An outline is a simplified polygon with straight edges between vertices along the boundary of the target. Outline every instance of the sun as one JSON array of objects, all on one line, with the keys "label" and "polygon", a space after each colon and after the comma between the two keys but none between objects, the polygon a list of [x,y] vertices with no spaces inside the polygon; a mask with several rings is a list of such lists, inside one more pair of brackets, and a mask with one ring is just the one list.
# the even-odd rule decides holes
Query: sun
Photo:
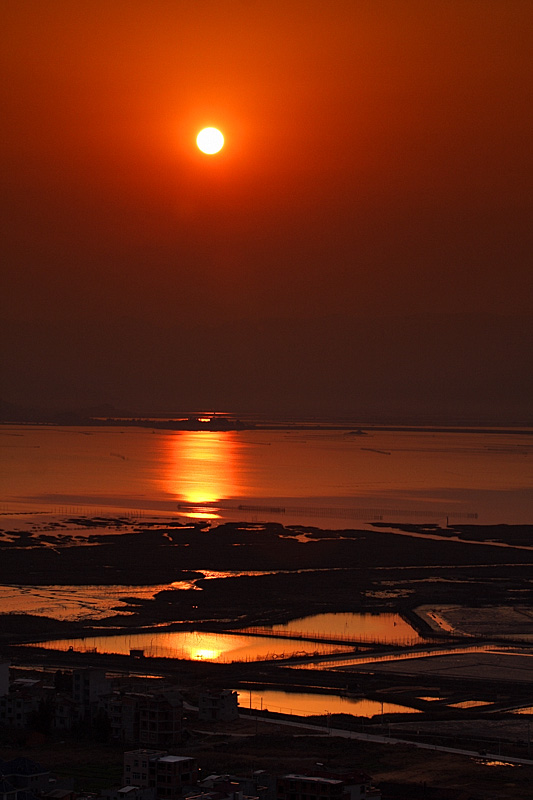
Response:
[{"label": "sun", "polygon": [[220,151],[224,144],[224,137],[218,129],[212,127],[208,127],[200,131],[197,136],[196,141],[198,147],[203,153],[211,155]]}]

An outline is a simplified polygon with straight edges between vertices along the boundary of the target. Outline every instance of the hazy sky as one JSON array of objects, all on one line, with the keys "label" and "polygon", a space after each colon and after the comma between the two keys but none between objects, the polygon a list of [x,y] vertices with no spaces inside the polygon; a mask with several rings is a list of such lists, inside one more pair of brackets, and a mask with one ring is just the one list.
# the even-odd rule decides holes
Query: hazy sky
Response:
[{"label": "hazy sky", "polygon": [[[7,320],[84,321],[90,331],[112,318],[181,325],[242,320],[453,313],[530,314],[532,306],[532,231],[533,3],[529,0],[71,0],[4,0],[2,7],[2,65],[3,283],[0,313]],[[218,156],[203,156],[195,146],[196,132],[209,124],[221,128],[227,144]]]}]

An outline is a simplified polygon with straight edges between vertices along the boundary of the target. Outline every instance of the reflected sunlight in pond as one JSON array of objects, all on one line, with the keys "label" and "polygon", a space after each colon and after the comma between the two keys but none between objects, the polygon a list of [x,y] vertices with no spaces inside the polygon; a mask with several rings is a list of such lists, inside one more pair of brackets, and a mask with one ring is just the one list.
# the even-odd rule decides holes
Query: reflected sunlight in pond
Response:
[{"label": "reflected sunlight in pond", "polygon": [[90,637],[75,639],[64,639],[38,643],[34,645],[48,649],[65,650],[71,649],[78,652],[94,652],[114,654],[129,655],[131,650],[142,650],[147,657],[228,662],[282,659],[295,655],[324,654],[346,652],[346,645],[334,645],[315,642],[307,643],[291,639],[276,640],[263,637],[244,636],[193,631],[179,631]]}]

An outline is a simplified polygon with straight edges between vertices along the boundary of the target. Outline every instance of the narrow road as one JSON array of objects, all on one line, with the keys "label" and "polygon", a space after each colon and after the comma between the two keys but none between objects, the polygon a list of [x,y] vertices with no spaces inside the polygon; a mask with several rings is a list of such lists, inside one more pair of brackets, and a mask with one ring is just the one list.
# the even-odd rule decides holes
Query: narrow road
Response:
[{"label": "narrow road", "polygon": [[253,716],[241,714],[241,718],[249,720],[255,720],[259,723],[273,724],[304,729],[315,733],[319,732],[324,736],[334,736],[391,745],[402,744],[422,749],[462,755],[474,758],[482,758],[488,761],[498,761],[518,765],[533,765],[533,759],[526,759],[508,756],[484,751],[482,755],[479,751],[448,747],[378,735],[368,734],[326,726],[319,726],[301,722],[267,718],[263,716]]}]

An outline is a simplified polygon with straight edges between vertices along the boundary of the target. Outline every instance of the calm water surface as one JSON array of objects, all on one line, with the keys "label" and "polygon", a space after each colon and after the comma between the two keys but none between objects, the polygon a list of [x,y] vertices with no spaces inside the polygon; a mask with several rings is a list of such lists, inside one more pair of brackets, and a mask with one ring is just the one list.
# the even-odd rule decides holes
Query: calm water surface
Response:
[{"label": "calm water surface", "polygon": [[156,593],[165,589],[173,588],[172,584],[146,586],[112,586],[106,585],[88,586],[30,586],[8,585],[0,586],[0,606],[2,613],[25,614],[50,617],[59,620],[79,621],[104,619],[115,614],[127,614],[134,613],[126,607],[126,598],[152,599]]},{"label": "calm water surface", "polygon": [[386,702],[382,703],[373,700],[344,697],[339,696],[307,693],[297,693],[267,690],[261,691],[249,691],[239,690],[239,705],[244,708],[261,709],[279,713],[292,714],[300,716],[307,716],[331,714],[350,714],[370,718],[376,715],[395,713],[422,713],[415,709]]},{"label": "calm water surface", "polygon": [[326,613],[292,620],[282,625],[267,626],[274,633],[329,636],[336,638],[355,639],[373,641],[380,640],[389,644],[397,644],[408,645],[421,643],[425,641],[399,614],[391,613],[372,614],[368,613],[348,613]]},{"label": "calm water surface", "polygon": [[[164,584],[136,585],[34,585],[0,585],[0,607],[3,613],[30,614],[40,616],[45,616],[60,620],[80,621],[87,620],[99,620],[117,614],[129,614],[133,613],[127,604],[129,598],[151,600],[161,591],[179,589],[195,589],[195,579]],[[262,575],[271,573],[250,571],[216,572],[206,570],[202,572],[204,579],[230,577]]]},{"label": "calm water surface", "polygon": [[[267,629],[262,629],[266,636],[253,636],[197,632],[170,632],[153,630],[147,633],[58,640],[46,642],[40,645],[49,649],[67,650],[70,646],[77,651],[97,650],[102,653],[129,654],[131,649],[143,649],[146,656],[192,659],[202,659],[210,661],[245,661],[263,658],[281,658],[293,655],[318,655],[350,651],[348,638],[374,640],[392,644],[397,643],[412,644],[424,641],[398,614],[368,614],[346,613],[342,614],[321,614],[294,621],[295,625],[274,626],[268,630],[288,634],[282,638],[268,638]],[[305,631],[310,635],[344,641],[337,646],[330,643],[311,642],[290,637],[300,635]]]},{"label": "calm water surface", "polygon": [[130,635],[124,634],[113,636],[90,637],[79,639],[63,639],[39,643],[39,646],[47,649],[64,650],[72,649],[79,652],[95,651],[101,653],[129,655],[132,649],[143,650],[148,657],[211,661],[229,663],[236,661],[243,662],[267,659],[284,658],[295,655],[325,654],[345,651],[349,648],[345,645],[338,645],[304,642],[294,639],[271,639],[264,637],[250,637],[228,634],[220,634],[195,631],[161,632],[154,632]]},{"label": "calm water surface", "polygon": [[272,519],[286,524],[304,523],[341,528],[356,521],[359,525],[373,520],[414,521],[469,521],[468,514],[478,514],[479,523],[533,523],[533,481],[532,436],[503,430],[498,433],[441,433],[371,430],[363,437],[340,431],[298,431],[180,432],[126,428],[71,428],[35,426],[1,426],[0,431],[1,476],[4,493],[2,511],[63,508],[67,505],[93,509],[161,511],[186,516],[231,519]]}]

